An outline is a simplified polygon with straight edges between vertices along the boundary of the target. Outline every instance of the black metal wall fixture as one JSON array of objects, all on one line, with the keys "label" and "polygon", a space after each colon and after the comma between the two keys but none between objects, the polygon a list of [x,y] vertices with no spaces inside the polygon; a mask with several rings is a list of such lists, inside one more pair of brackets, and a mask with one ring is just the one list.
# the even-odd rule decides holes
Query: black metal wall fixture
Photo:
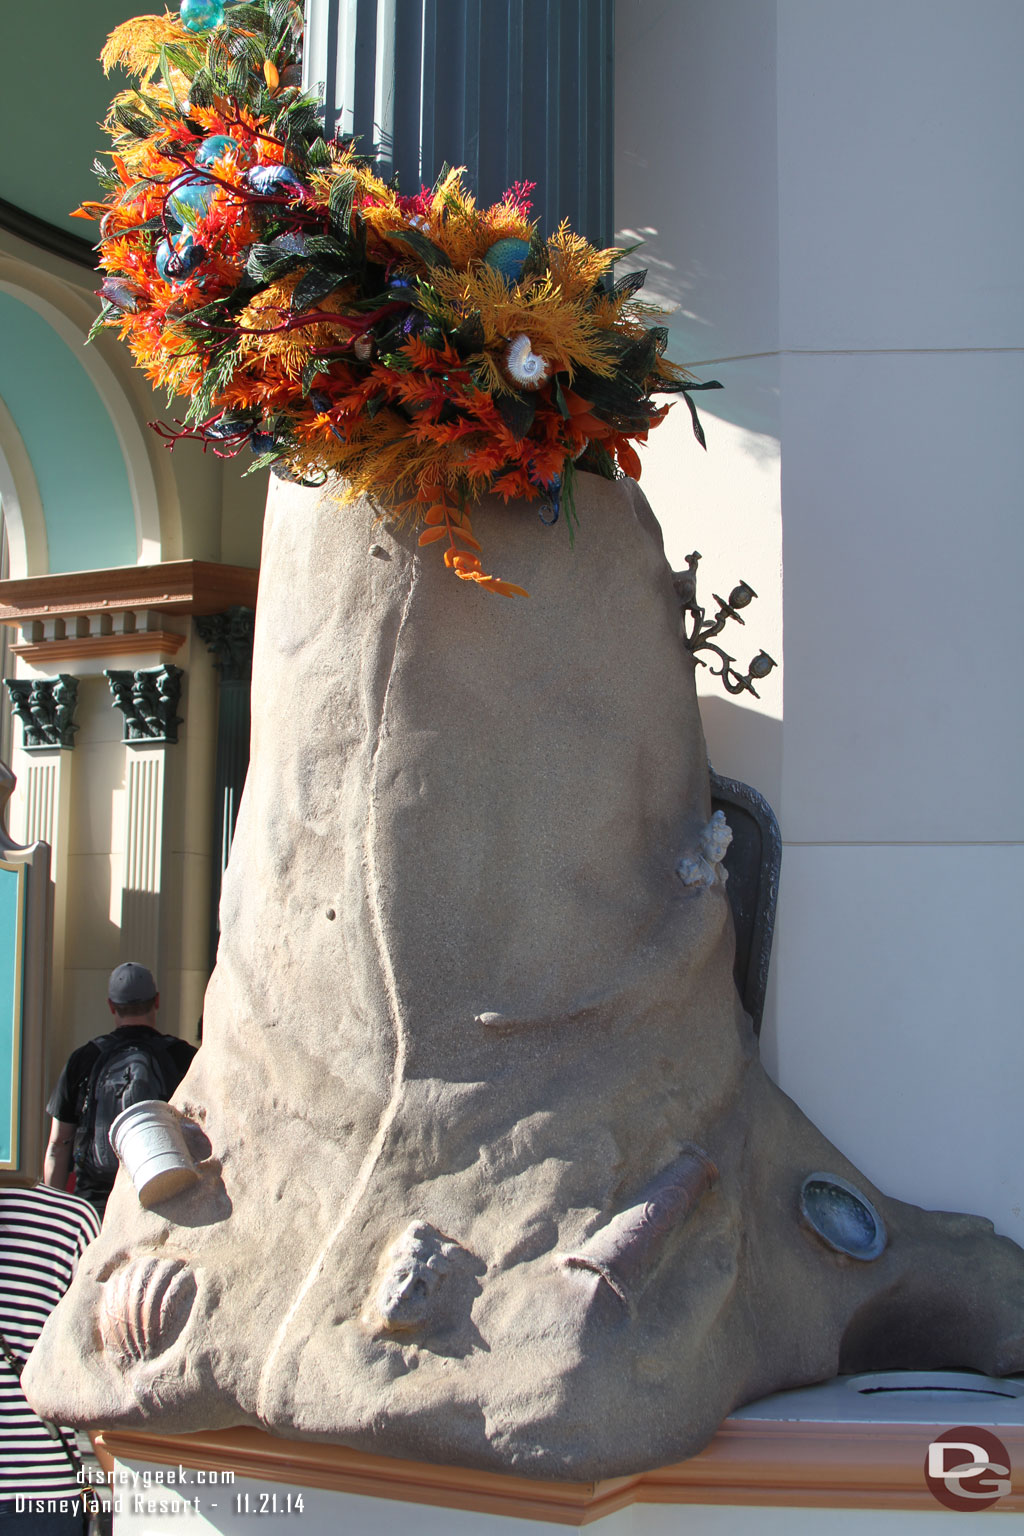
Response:
[{"label": "black metal wall fixture", "polygon": [[374,155],[384,176],[397,175],[401,189],[411,193],[434,181],[444,165],[463,165],[480,203],[494,202],[515,181],[535,181],[534,208],[546,233],[564,219],[599,246],[609,245],[613,236],[613,74],[614,0],[306,0],[305,79],[310,88],[323,87],[327,134],[358,137],[362,151]]}]

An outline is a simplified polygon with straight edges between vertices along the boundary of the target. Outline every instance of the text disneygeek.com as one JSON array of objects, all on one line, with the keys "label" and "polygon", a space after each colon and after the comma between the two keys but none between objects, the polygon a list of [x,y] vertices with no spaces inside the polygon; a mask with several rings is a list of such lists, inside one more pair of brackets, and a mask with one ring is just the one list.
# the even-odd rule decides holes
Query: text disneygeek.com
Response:
[{"label": "text disneygeek.com", "polygon": [[[77,1479],[83,1489],[92,1489],[114,1514],[133,1514],[151,1517],[206,1513],[224,1509],[238,1515],[302,1515],[304,1508],[303,1494],[280,1489],[219,1492],[236,1483],[235,1473],[186,1468],[180,1464],[176,1467],[135,1470],[119,1467],[109,1472],[92,1467],[79,1470]],[[15,1496],[15,1512],[33,1514],[69,1514],[82,1509],[78,1497],[47,1497]],[[217,1499],[205,1490],[218,1489]],[[203,1493],[194,1492],[197,1487],[203,1487]]]}]

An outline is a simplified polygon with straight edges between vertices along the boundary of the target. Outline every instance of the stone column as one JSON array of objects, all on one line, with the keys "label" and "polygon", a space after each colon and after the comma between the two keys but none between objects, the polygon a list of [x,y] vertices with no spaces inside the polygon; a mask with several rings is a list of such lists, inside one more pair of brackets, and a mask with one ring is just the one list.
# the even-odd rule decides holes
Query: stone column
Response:
[{"label": "stone column", "polygon": [[249,607],[235,606],[223,613],[197,618],[197,630],[213,657],[220,681],[219,688],[215,793],[214,855],[212,873],[210,961],[214,964],[219,934],[219,903],[222,878],[227,865],[250,755],[250,705],[254,612]]},{"label": "stone column", "polygon": [[22,726],[22,741],[12,749],[12,767],[22,792],[11,803],[11,833],[15,842],[27,847],[39,841],[50,846],[50,877],[53,888],[53,938],[51,1004],[54,1019],[62,1019],[68,887],[68,860],[74,736],[78,729],[73,719],[77,700],[78,678],[62,673],[54,677],[4,678],[14,713]]},{"label": "stone column", "polygon": [[181,691],[182,669],[169,664],[151,669],[105,671],[116,707],[124,714],[126,758],[126,818],[121,903],[121,945],[124,956],[142,962],[159,975],[161,898],[164,887],[164,825],[167,807],[166,753],[177,741],[177,726],[183,722],[177,712]]}]

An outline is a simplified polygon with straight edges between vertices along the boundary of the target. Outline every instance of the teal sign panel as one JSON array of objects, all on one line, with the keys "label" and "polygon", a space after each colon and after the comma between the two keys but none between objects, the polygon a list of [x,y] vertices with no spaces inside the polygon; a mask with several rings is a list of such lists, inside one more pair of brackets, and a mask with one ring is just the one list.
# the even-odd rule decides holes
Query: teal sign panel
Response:
[{"label": "teal sign panel", "polygon": [[0,859],[0,1169],[15,1167],[18,1158],[24,929],[25,868]]}]

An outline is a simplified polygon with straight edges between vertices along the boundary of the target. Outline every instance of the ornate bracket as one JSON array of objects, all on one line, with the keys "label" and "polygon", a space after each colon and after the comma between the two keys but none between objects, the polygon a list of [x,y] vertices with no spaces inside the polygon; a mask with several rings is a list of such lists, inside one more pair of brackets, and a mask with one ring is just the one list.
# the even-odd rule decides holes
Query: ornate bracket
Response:
[{"label": "ornate bracket", "polygon": [[58,748],[70,750],[74,747],[74,734],[79,728],[73,720],[77,699],[78,677],[60,673],[56,678],[37,678],[29,680],[4,679],[14,712],[23,725],[23,748],[28,751]]},{"label": "ornate bracket", "polygon": [[750,661],[746,674],[737,672],[733,657],[712,641],[731,619],[743,626],[744,621],[739,610],[748,606],[758,594],[746,583],[741,581],[731,592],[727,601],[713,593],[719,610],[713,619],[706,619],[705,609],[697,603],[697,567],[702,555],[695,551],[686,557],[687,570],[673,573],[673,584],[682,609],[681,630],[685,645],[694,655],[699,665],[708,665],[695,654],[700,650],[711,650],[722,661],[719,669],[712,668],[712,674],[721,678],[726,691],[735,695],[747,690],[755,697],[760,697],[753,685],[754,680],[764,680],[777,664],[763,649]]},{"label": "ornate bracket", "polygon": [[254,610],[243,606],[235,606],[224,612],[196,618],[196,625],[201,638],[213,657],[222,682],[251,681],[254,622]]},{"label": "ornate bracket", "polygon": [[122,739],[127,745],[145,742],[173,744],[177,742],[177,726],[183,722],[176,712],[180,699],[183,670],[171,663],[156,668],[136,670],[105,670],[113,698],[114,707],[121,711],[125,718],[125,733]]}]

